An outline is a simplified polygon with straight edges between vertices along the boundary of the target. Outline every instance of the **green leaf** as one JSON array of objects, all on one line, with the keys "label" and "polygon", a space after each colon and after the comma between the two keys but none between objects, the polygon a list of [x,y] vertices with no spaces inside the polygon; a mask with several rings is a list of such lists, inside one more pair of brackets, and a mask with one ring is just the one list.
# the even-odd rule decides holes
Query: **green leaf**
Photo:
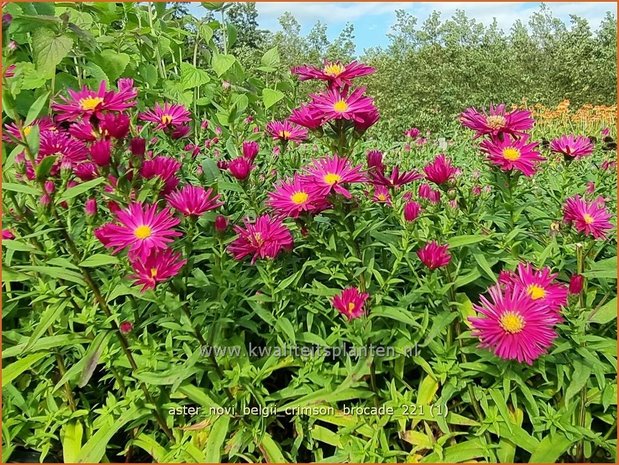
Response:
[{"label": "green leaf", "polygon": [[439,383],[433,376],[427,375],[421,383],[417,396],[417,404],[422,405],[429,405],[437,392],[439,387]]},{"label": "green leaf", "polygon": [[106,453],[108,443],[117,432],[126,424],[131,421],[134,421],[144,413],[144,410],[134,404],[127,410],[125,410],[121,416],[113,421],[101,422],[102,426],[97,431],[84,445],[80,451],[76,461],[78,463],[99,463]]},{"label": "green leaf", "polygon": [[556,463],[557,459],[566,451],[573,442],[573,440],[568,439],[563,433],[555,432],[548,435],[540,442],[538,448],[530,457],[529,463]]},{"label": "green leaf", "polygon": [[213,424],[209,433],[204,451],[207,464],[208,463],[221,463],[221,458],[222,448],[227,435],[230,418],[229,416],[220,416]]},{"label": "green leaf", "polygon": [[617,256],[608,259],[602,260],[593,264],[590,269],[583,274],[589,278],[617,279]]},{"label": "green leaf", "polygon": [[33,368],[34,364],[50,354],[46,352],[41,353],[34,353],[3,367],[2,372],[2,386],[3,388],[11,383],[20,375],[27,370]]},{"label": "green leaf", "polygon": [[276,327],[285,333],[287,337],[291,340],[294,345],[295,342],[295,330],[293,325],[287,318],[283,317],[279,317],[277,320]]},{"label": "green leaf", "polygon": [[214,32],[212,28],[207,25],[208,24],[201,23],[198,28],[198,32],[200,36],[200,37],[204,42],[209,43],[212,38],[214,34]]},{"label": "green leaf", "polygon": [[450,238],[447,242],[450,248],[455,248],[473,244],[481,242],[487,240],[491,238],[490,236],[478,235],[460,235],[462,236],[457,236]]},{"label": "green leaf", "polygon": [[105,182],[105,178],[100,177],[77,185],[73,187],[67,189],[58,199],[59,202],[66,201],[71,199],[81,194],[86,192],[95,187]]},{"label": "green leaf", "polygon": [[595,323],[601,324],[605,324],[617,318],[617,296],[598,309],[593,309],[589,314],[589,321]]},{"label": "green leaf", "polygon": [[57,159],[57,156],[45,156],[37,166],[36,171],[36,176],[37,180],[42,181],[46,180],[48,178],[49,174]]},{"label": "green leaf", "polygon": [[98,53],[96,58],[94,60],[97,65],[102,69],[111,81],[116,81],[122,74],[130,61],[130,57],[128,54],[107,49]]},{"label": "green leaf", "polygon": [[3,182],[2,185],[2,190],[22,193],[35,196],[39,196],[41,191],[31,186],[24,184],[13,183]]},{"label": "green leaf", "polygon": [[573,360],[573,369],[571,381],[565,392],[564,401],[567,406],[571,398],[582,390],[586,386],[588,381],[591,374],[591,368],[588,364],[582,363],[579,359]]},{"label": "green leaf", "polygon": [[40,115],[41,111],[46,104],[49,96],[49,92],[47,92],[42,95],[38,97],[36,101],[32,104],[29,110],[25,121],[23,126],[28,126]]},{"label": "green leaf", "polygon": [[[34,125],[36,126],[32,126],[30,132],[26,136],[26,141],[31,154],[36,159],[39,151],[40,141],[40,129],[38,125]],[[51,167],[56,159],[56,156],[49,156],[45,157],[37,167],[37,177],[40,167],[45,163],[52,163],[47,166],[47,173],[45,173],[45,178],[49,172]],[[53,161],[50,162],[45,160],[49,158]]]},{"label": "green leaf", "polygon": [[32,35],[32,41],[33,57],[38,71],[44,75],[49,76],[53,75],[57,66],[68,54],[72,48],[73,44],[73,40],[69,37],[64,35],[58,35],[50,29],[40,27],[35,30]]},{"label": "green leaf", "polygon": [[95,254],[90,256],[83,261],[78,265],[81,267],[98,267],[108,265],[114,265],[119,263],[118,258],[114,256],[103,254]]},{"label": "green leaf", "polygon": [[272,48],[265,52],[261,59],[261,64],[266,67],[272,68],[276,68],[280,63],[280,58],[277,46]]},{"label": "green leaf", "polygon": [[262,96],[263,102],[266,110],[284,98],[285,94],[281,91],[265,88],[263,91]]},{"label": "green leaf", "polygon": [[65,424],[61,430],[61,439],[63,451],[63,455],[64,463],[75,463],[76,461],[82,446],[83,430],[83,424],[78,420],[76,421]]},{"label": "green leaf", "polygon": [[80,274],[60,267],[45,266],[35,265],[27,265],[18,267],[18,271],[31,271],[53,277],[54,278],[63,280],[84,286],[85,287],[87,285]]},{"label": "green leaf", "polygon": [[55,322],[58,317],[67,306],[67,302],[64,300],[61,304],[50,304],[41,315],[40,322],[32,334],[22,352],[28,352],[50,326]]},{"label": "green leaf", "polygon": [[263,452],[267,463],[289,463],[284,457],[282,452],[280,448],[277,444],[269,434],[265,432],[262,437],[260,448]]},{"label": "green leaf", "polygon": [[236,61],[236,59],[233,55],[219,54],[215,54],[212,59],[212,67],[216,74],[220,77],[228,71]]},{"label": "green leaf", "polygon": [[180,80],[182,90],[185,90],[193,88],[198,87],[209,82],[210,79],[208,74],[206,71],[199,69],[188,63],[182,62],[180,66],[181,70],[180,74],[181,74]]}]

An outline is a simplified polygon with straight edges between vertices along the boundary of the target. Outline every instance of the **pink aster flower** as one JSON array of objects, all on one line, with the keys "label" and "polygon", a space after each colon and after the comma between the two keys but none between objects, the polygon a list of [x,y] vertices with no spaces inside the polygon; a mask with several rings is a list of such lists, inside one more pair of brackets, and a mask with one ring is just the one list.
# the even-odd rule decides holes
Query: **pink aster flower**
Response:
[{"label": "pink aster flower", "polygon": [[163,282],[177,275],[181,268],[186,264],[186,260],[182,260],[180,253],[175,253],[170,248],[159,250],[155,249],[144,259],[136,258],[130,261],[135,273],[128,277],[134,280],[135,285],[142,285],[141,292],[144,292],[149,289],[154,289],[158,283]]},{"label": "pink aster flower", "polygon": [[475,310],[482,316],[468,318],[474,329],[472,334],[480,339],[480,348],[488,348],[497,356],[506,360],[516,360],[530,365],[548,350],[557,336],[554,327],[557,320],[555,315],[530,297],[525,288],[517,286],[504,291],[498,286],[492,286],[488,292],[491,299],[481,296],[479,305],[474,305]]},{"label": "pink aster flower", "polygon": [[291,115],[287,120],[309,129],[316,129],[322,125],[323,121],[321,117],[321,113],[314,108],[310,105],[302,105],[302,106],[292,111]]},{"label": "pink aster flower", "polygon": [[539,304],[545,306],[557,316],[557,321],[561,321],[560,312],[561,308],[567,304],[568,290],[566,286],[556,281],[557,274],[552,274],[550,268],[546,267],[540,270],[536,270],[529,264],[520,263],[514,273],[504,274],[501,283],[508,289],[515,286],[519,286],[524,288],[531,298]]},{"label": "pink aster flower", "polygon": [[156,103],[153,109],[148,110],[139,116],[140,120],[156,123],[155,129],[166,129],[172,127],[180,126],[191,121],[190,113],[184,106],[175,104],[166,103],[162,106]]},{"label": "pink aster flower", "polygon": [[340,294],[333,297],[331,302],[334,308],[344,315],[349,320],[361,317],[364,313],[364,307],[366,302],[369,297],[369,293],[362,293],[356,288],[349,287],[343,290]]},{"label": "pink aster flower", "polygon": [[436,204],[440,202],[441,192],[432,188],[429,184],[425,183],[419,185],[418,192],[419,197],[429,200],[431,203]]},{"label": "pink aster flower", "polygon": [[307,139],[308,134],[307,130],[287,120],[283,121],[272,121],[267,124],[266,129],[273,139],[285,142],[292,141],[301,142]]},{"label": "pink aster flower", "polygon": [[387,177],[383,172],[376,170],[370,171],[370,181],[374,184],[384,186],[390,188],[396,188],[422,178],[422,177],[418,172],[414,170],[407,172],[400,173],[398,167],[394,167],[389,177]]},{"label": "pink aster flower", "polygon": [[475,138],[487,135],[497,138],[501,138],[503,134],[508,134],[514,136],[521,136],[525,135],[525,131],[531,130],[535,122],[530,111],[518,109],[507,113],[504,104],[496,106],[490,106],[489,113],[481,112],[474,108],[469,108],[462,113],[460,117],[460,121],[463,126],[473,130],[476,132]]},{"label": "pink aster flower", "polygon": [[578,195],[576,195],[567,199],[564,205],[564,221],[568,224],[573,225],[576,230],[586,235],[592,236],[596,239],[602,239],[606,237],[607,231],[611,230],[613,226],[610,222],[611,215],[602,204],[596,201],[588,202]]},{"label": "pink aster flower", "polygon": [[567,158],[582,158],[591,155],[593,151],[593,145],[589,138],[582,136],[578,136],[570,134],[568,135],[564,135],[551,141],[550,146],[551,151],[562,155]]},{"label": "pink aster flower", "polygon": [[420,249],[416,252],[419,258],[430,270],[446,266],[450,263],[451,257],[448,251],[448,245],[439,245],[436,241],[432,241],[427,243]]},{"label": "pink aster flower", "polygon": [[[49,131],[55,131],[56,127],[51,119],[47,117],[39,119],[35,119],[31,124],[24,127],[23,130],[25,136],[29,135],[34,126],[38,126],[40,136]],[[1,140],[11,143],[14,143],[13,138],[22,141],[22,136],[19,129],[15,123],[12,123],[5,125]]]},{"label": "pink aster flower", "polygon": [[166,197],[169,205],[186,216],[190,216],[197,217],[208,211],[216,209],[224,204],[218,201],[221,195],[213,195],[213,188],[207,190],[200,186],[187,185],[182,188],[171,193]]},{"label": "pink aster flower", "polygon": [[47,131],[41,135],[39,151],[39,157],[43,157],[53,155],[58,156],[61,162],[65,161],[71,164],[79,163],[88,159],[88,149],[84,143],[71,137],[67,134],[54,131]]},{"label": "pink aster flower", "polygon": [[109,111],[121,112],[133,107],[136,105],[137,92],[132,85],[133,81],[131,81],[131,86],[127,88],[125,80],[123,85],[119,85],[119,93],[112,90],[106,90],[106,82],[102,81],[97,91],[90,90],[85,85],[81,90],[77,91],[70,89],[68,91],[69,97],[60,97],[62,103],[53,103],[52,108],[56,113],[56,117],[58,121],[76,121],[82,119],[87,119],[94,115],[99,120],[104,112]]},{"label": "pink aster flower", "polygon": [[372,126],[380,119],[380,115],[377,109],[375,107],[374,109],[364,113],[360,113],[359,116],[360,119],[355,121],[354,125],[357,132],[362,134],[363,133]]},{"label": "pink aster flower", "polygon": [[363,95],[365,88],[357,88],[351,94],[344,93],[337,89],[329,89],[325,93],[312,95],[312,101],[311,105],[321,116],[324,122],[339,119],[343,119],[362,124],[367,120],[369,114],[373,114],[376,110],[372,99]]},{"label": "pink aster flower", "polygon": [[128,134],[130,126],[130,119],[128,115],[124,113],[105,113],[102,117],[99,123],[99,129],[104,136],[109,136],[118,139],[124,139]]},{"label": "pink aster flower", "polygon": [[116,223],[108,223],[99,228],[95,234],[105,247],[114,249],[112,253],[117,253],[124,249],[129,248],[130,257],[145,261],[153,250],[166,249],[175,237],[181,236],[181,233],[173,229],[181,221],[172,215],[168,207],[157,212],[157,206],[139,203],[132,203],[127,208],[116,213]]},{"label": "pink aster flower", "polygon": [[535,150],[539,143],[533,143],[527,144],[528,136],[523,136],[519,139],[516,139],[506,133],[502,140],[497,138],[490,140],[484,140],[480,145],[482,149],[487,155],[489,161],[504,171],[518,170],[526,176],[532,176],[536,171],[537,164],[545,159]]},{"label": "pink aster flower", "polygon": [[238,235],[234,241],[228,246],[228,250],[236,260],[241,260],[248,255],[252,256],[251,264],[253,264],[259,259],[275,259],[282,250],[291,250],[293,246],[293,239],[289,230],[283,223],[281,219],[272,217],[268,215],[262,215],[256,219],[254,223],[244,220],[244,227],[236,226],[233,228]]},{"label": "pink aster flower", "polygon": [[391,198],[390,190],[386,187],[381,185],[376,185],[374,188],[374,193],[373,200],[378,203],[384,203],[388,205],[392,205]]},{"label": "pink aster flower", "polygon": [[385,166],[383,163],[383,153],[377,150],[371,150],[367,152],[366,158],[368,167],[368,170],[377,171],[383,174]]},{"label": "pink aster flower", "polygon": [[407,222],[411,222],[418,218],[419,214],[420,214],[422,209],[421,205],[417,202],[413,201],[408,201],[405,205],[403,210],[404,218]]},{"label": "pink aster flower", "polygon": [[404,132],[404,135],[408,137],[413,139],[417,139],[421,134],[421,131],[417,128],[414,127],[409,129]]},{"label": "pink aster flower", "polygon": [[112,144],[109,139],[104,139],[93,142],[90,148],[90,153],[91,159],[96,165],[104,167],[109,165],[111,158]]},{"label": "pink aster flower", "polygon": [[350,85],[352,79],[369,75],[375,72],[375,68],[353,61],[347,65],[343,65],[340,61],[332,62],[325,61],[322,69],[311,66],[303,66],[291,68],[292,73],[298,75],[301,81],[313,79],[326,81],[332,87],[340,87],[346,85]]},{"label": "pink aster flower", "polygon": [[278,213],[289,217],[296,218],[303,212],[314,212],[326,208],[326,202],[321,198],[316,196],[308,184],[307,180],[301,176],[295,175],[291,180],[280,182],[276,187],[275,191],[270,193],[267,204],[277,211]]},{"label": "pink aster flower", "polygon": [[442,154],[438,154],[432,162],[423,168],[427,179],[435,184],[440,185],[446,183],[454,178],[458,169],[452,165],[450,160]]},{"label": "pink aster flower", "polygon": [[360,166],[353,167],[347,159],[335,155],[330,158],[327,157],[315,160],[307,169],[308,179],[308,183],[312,185],[312,190],[318,196],[325,197],[333,192],[338,193],[347,198],[353,197],[348,190],[343,186],[347,184],[367,181]]},{"label": "pink aster flower", "polygon": [[254,141],[244,141],[242,145],[242,149],[243,157],[253,162],[259,151],[259,144]]},{"label": "pink aster flower", "polygon": [[164,184],[163,193],[166,194],[175,189],[179,181],[175,174],[180,170],[182,164],[173,158],[162,156],[157,156],[155,157],[144,161],[140,169],[141,176],[146,179],[159,178]]},{"label": "pink aster flower", "polygon": [[226,169],[228,169],[231,175],[237,179],[242,181],[248,178],[250,174],[253,169],[253,165],[251,161],[246,158],[242,156],[234,159],[229,162]]}]

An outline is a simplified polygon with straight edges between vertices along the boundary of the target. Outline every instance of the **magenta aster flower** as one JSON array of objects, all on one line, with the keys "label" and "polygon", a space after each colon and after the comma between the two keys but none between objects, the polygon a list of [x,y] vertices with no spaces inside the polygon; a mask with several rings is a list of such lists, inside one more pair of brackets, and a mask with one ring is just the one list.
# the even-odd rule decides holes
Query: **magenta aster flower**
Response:
[{"label": "magenta aster flower", "polygon": [[130,126],[130,119],[128,115],[124,113],[107,113],[102,116],[99,126],[102,135],[112,137],[116,139],[124,139],[128,134]]},{"label": "magenta aster flower", "polygon": [[355,121],[354,125],[356,132],[363,133],[372,126],[380,119],[380,115],[377,109],[375,107],[374,109],[365,113],[360,113],[359,116],[360,120]]},{"label": "magenta aster flower", "polygon": [[374,193],[373,200],[378,203],[384,203],[388,205],[392,205],[391,198],[390,190],[386,187],[381,185],[376,185],[374,188]]},{"label": "magenta aster flower", "polygon": [[166,129],[171,127],[182,126],[191,121],[190,113],[184,106],[175,104],[166,103],[162,106],[156,103],[153,109],[148,110],[139,116],[140,120],[156,123],[155,129]]},{"label": "magenta aster flower", "polygon": [[366,159],[368,167],[368,170],[377,171],[383,173],[385,168],[383,161],[383,153],[377,150],[371,150],[367,152]]},{"label": "magenta aster flower", "polygon": [[446,266],[450,263],[451,257],[448,251],[448,245],[439,245],[436,241],[432,241],[427,243],[420,249],[416,252],[419,258],[430,270]]},{"label": "magenta aster flower", "polygon": [[552,274],[550,268],[546,267],[540,270],[533,269],[532,265],[520,263],[515,273],[503,274],[502,282],[507,289],[515,286],[519,286],[524,288],[531,298],[539,304],[545,306],[557,316],[557,321],[561,321],[560,312],[561,308],[567,304],[568,290],[566,286],[555,281],[557,274]]},{"label": "magenta aster flower", "polygon": [[527,144],[528,136],[523,136],[519,139],[516,139],[511,136],[506,134],[502,140],[497,138],[490,140],[484,140],[480,145],[482,149],[487,155],[489,161],[504,171],[518,170],[526,176],[532,176],[536,171],[537,164],[545,159],[535,150],[539,143],[533,143]]},{"label": "magenta aster flower", "polygon": [[475,138],[487,135],[500,138],[504,134],[508,134],[514,136],[521,136],[525,135],[525,131],[531,130],[535,122],[530,111],[517,109],[511,112],[507,112],[504,104],[496,106],[490,106],[489,113],[481,112],[474,108],[469,108],[462,113],[460,119],[462,125],[476,132]]},{"label": "magenta aster flower", "polygon": [[291,250],[293,246],[293,239],[289,230],[283,223],[281,219],[272,217],[268,215],[262,215],[256,219],[254,223],[244,220],[244,228],[240,226],[235,226],[234,229],[238,235],[234,241],[228,246],[228,250],[236,260],[241,260],[248,255],[252,255],[251,263],[253,264],[259,259],[275,259],[282,250]]},{"label": "magenta aster flower", "polygon": [[403,210],[404,218],[407,222],[411,222],[415,220],[420,214],[422,209],[421,205],[417,202],[413,201],[408,201],[405,205]]},{"label": "magenta aster flower", "polygon": [[103,140],[98,140],[92,143],[90,147],[90,155],[91,159],[96,165],[104,167],[109,165],[111,159],[112,147],[112,142],[108,139],[101,139]]},{"label": "magenta aster flower", "polygon": [[593,145],[589,138],[582,136],[571,135],[563,135],[560,137],[551,141],[550,146],[551,151],[561,154],[567,158],[582,158],[591,155],[593,151]]},{"label": "magenta aster flower", "polygon": [[175,189],[178,184],[179,180],[176,176],[182,165],[180,162],[171,157],[159,156],[144,161],[140,169],[141,176],[146,179],[159,178],[164,183],[163,192],[165,195]]},{"label": "magenta aster flower", "polygon": [[303,212],[314,212],[326,208],[326,203],[324,199],[316,196],[308,184],[307,180],[301,176],[295,175],[291,180],[280,182],[276,187],[275,191],[269,194],[269,198],[267,204],[281,214],[289,217],[296,218]]},{"label": "magenta aster flower", "polygon": [[15,239],[16,236],[14,234],[10,229],[5,228],[3,229],[2,230],[2,239],[5,240],[11,240]]},{"label": "magenta aster flower", "polygon": [[[51,119],[47,117],[39,119],[35,119],[31,124],[24,127],[23,130],[25,136],[29,135],[34,126],[38,126],[40,136],[49,131],[55,131],[56,127]],[[2,140],[13,144],[13,138],[22,141],[22,136],[19,129],[15,123],[12,123],[5,125]]]},{"label": "magenta aster flower", "polygon": [[100,119],[103,113],[107,111],[113,111],[120,112],[136,106],[137,89],[133,88],[133,81],[129,80],[131,83],[130,88],[126,86],[126,80],[119,88],[119,93],[112,90],[106,90],[106,82],[102,81],[97,91],[90,90],[85,85],[81,90],[77,91],[70,89],[68,91],[69,97],[60,97],[62,103],[53,103],[52,108],[56,113],[56,117],[58,121],[76,121],[80,119],[87,119],[93,116]]},{"label": "magenta aster flower", "polygon": [[423,168],[427,179],[432,182],[438,185],[441,185],[453,179],[458,169],[452,165],[450,160],[442,154],[438,154],[434,160]]},{"label": "magenta aster flower", "polygon": [[134,280],[134,284],[142,286],[141,293],[149,289],[154,289],[158,283],[163,282],[177,275],[181,268],[186,264],[186,260],[182,260],[180,253],[174,253],[170,248],[160,250],[154,249],[145,260],[138,258],[131,260],[131,265],[136,273],[128,277]]},{"label": "magenta aster flower", "polygon": [[333,297],[331,302],[334,308],[344,315],[349,320],[361,317],[364,313],[364,307],[365,303],[369,297],[369,293],[362,293],[356,288],[349,287],[343,290],[340,294]]},{"label": "magenta aster flower", "polygon": [[490,300],[481,295],[480,305],[474,305],[475,310],[482,316],[468,318],[474,329],[472,334],[480,339],[480,347],[489,349],[500,358],[507,360],[516,360],[530,365],[538,358],[547,351],[557,336],[554,327],[557,317],[545,307],[537,302],[527,293],[526,288],[518,286],[503,291],[499,286],[494,286],[489,289]]},{"label": "magenta aster flower", "polygon": [[347,65],[343,65],[340,61],[332,62],[325,61],[322,69],[306,65],[292,68],[292,73],[298,75],[301,81],[314,79],[327,81],[330,86],[339,87],[350,84],[352,79],[373,74],[376,70],[372,67],[353,61]]},{"label": "magenta aster flower", "polygon": [[67,134],[54,131],[47,131],[41,135],[40,141],[39,154],[40,158],[53,155],[58,156],[60,162],[65,162],[69,164],[75,164],[84,161],[88,159],[88,149],[84,143],[71,137]]},{"label": "magenta aster flower", "polygon": [[389,177],[385,176],[383,172],[376,170],[372,170],[370,173],[370,181],[374,184],[392,188],[396,188],[419,179],[422,177],[416,170],[400,173],[398,167],[394,167]]},{"label": "magenta aster flower", "polygon": [[283,121],[272,121],[267,124],[266,129],[273,139],[282,141],[283,142],[293,141],[297,142],[301,142],[307,139],[308,134],[307,130],[287,120]]},{"label": "magenta aster flower", "polygon": [[607,231],[612,229],[613,225],[610,222],[611,215],[602,204],[596,201],[588,202],[578,195],[567,199],[564,205],[564,221],[568,224],[573,225],[576,230],[586,235],[592,236],[596,239],[605,238]]},{"label": "magenta aster flower", "polygon": [[153,250],[166,249],[173,238],[183,235],[173,229],[181,221],[172,215],[168,207],[157,212],[157,206],[139,203],[132,203],[127,208],[116,213],[116,221],[120,224],[108,223],[98,230],[97,236],[105,247],[114,249],[112,253],[117,253],[128,247],[130,256],[145,261]]},{"label": "magenta aster flower", "polygon": [[249,160],[249,161],[253,162],[255,158],[259,152],[259,144],[254,141],[244,141],[242,145],[242,149],[243,157]]},{"label": "magenta aster flower", "polygon": [[363,95],[365,88],[357,88],[349,95],[337,89],[329,89],[325,93],[312,95],[312,100],[311,107],[320,114],[324,122],[339,119],[343,119],[352,121],[356,123],[363,124],[367,119],[369,114],[373,114],[376,110],[372,99]]},{"label": "magenta aster flower", "polygon": [[417,128],[414,127],[409,129],[404,132],[404,135],[408,137],[413,139],[417,139],[421,134],[421,131]]},{"label": "magenta aster flower", "polygon": [[441,192],[432,188],[428,183],[424,183],[419,185],[418,192],[419,197],[427,200],[434,204],[440,203]]},{"label": "magenta aster flower", "polygon": [[344,185],[352,183],[365,182],[366,178],[362,172],[361,166],[357,166],[353,167],[347,159],[335,155],[330,158],[327,157],[315,160],[307,169],[308,179],[308,184],[311,184],[313,192],[318,196],[325,197],[334,192],[338,193],[347,198],[353,197]]},{"label": "magenta aster flower", "polygon": [[232,176],[241,181],[247,179],[253,168],[252,162],[245,157],[241,156],[236,158],[232,160],[227,164],[227,168]]},{"label": "magenta aster flower", "polygon": [[182,188],[171,193],[166,197],[169,205],[186,216],[190,216],[197,217],[208,211],[216,209],[224,204],[218,201],[221,195],[213,195],[213,188],[207,190],[200,186],[187,185]]},{"label": "magenta aster flower", "polygon": [[302,106],[292,111],[291,115],[287,120],[309,129],[316,129],[322,125],[323,121],[321,117],[321,113],[315,109],[310,105],[302,105]]}]

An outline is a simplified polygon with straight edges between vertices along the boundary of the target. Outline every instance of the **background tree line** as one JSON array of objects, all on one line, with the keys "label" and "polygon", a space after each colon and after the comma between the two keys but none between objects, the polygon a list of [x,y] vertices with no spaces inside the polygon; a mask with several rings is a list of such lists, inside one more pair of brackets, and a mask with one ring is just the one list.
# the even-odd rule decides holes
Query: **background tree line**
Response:
[{"label": "background tree line", "polygon": [[[377,73],[363,80],[376,100],[382,115],[381,127],[395,134],[411,125],[434,130],[450,121],[466,107],[501,102],[510,104],[535,103],[554,106],[566,98],[576,107],[586,103],[611,105],[616,103],[616,18],[609,12],[595,31],[586,19],[571,14],[568,24],[553,16],[551,10],[544,4],[525,22],[517,19],[509,31],[502,30],[495,21],[489,25],[482,24],[459,10],[449,19],[436,10],[422,23],[413,15],[403,10],[396,11],[396,23],[390,33],[388,46],[368,49],[357,56],[355,52],[355,28],[348,23],[334,40],[329,40],[325,23],[316,22],[307,35],[301,34],[301,24],[288,11],[278,19],[282,30],[274,32],[259,29],[258,12],[254,3],[227,3],[225,9],[206,13],[216,19],[226,21],[235,38],[230,49],[247,68],[260,66],[260,58],[267,49],[277,46],[283,64],[290,67],[305,63],[320,64],[324,58],[343,61],[358,59],[377,67]],[[182,4],[176,4],[178,18],[187,13]]]}]

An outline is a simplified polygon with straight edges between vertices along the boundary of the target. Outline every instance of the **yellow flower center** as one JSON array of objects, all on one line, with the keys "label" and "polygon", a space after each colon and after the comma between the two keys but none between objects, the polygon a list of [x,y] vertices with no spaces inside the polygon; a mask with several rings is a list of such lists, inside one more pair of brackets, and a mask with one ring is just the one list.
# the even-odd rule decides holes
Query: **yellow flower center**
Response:
[{"label": "yellow flower center", "polygon": [[335,112],[342,113],[346,112],[348,110],[349,106],[347,102],[343,100],[338,100],[340,101],[335,102],[333,106],[333,109]]},{"label": "yellow flower center", "polygon": [[153,278],[153,279],[157,277],[158,272],[157,268],[151,268],[150,270],[151,278]]},{"label": "yellow flower center", "polygon": [[525,324],[524,318],[520,314],[513,312],[507,312],[501,316],[499,322],[501,327],[506,331],[512,334],[520,333],[524,328]]},{"label": "yellow flower center", "polygon": [[532,284],[527,287],[527,293],[531,296],[533,300],[543,299],[546,295],[546,290],[538,285]]},{"label": "yellow flower center", "polygon": [[351,314],[355,310],[356,306],[354,302],[349,302],[347,306],[348,313]]},{"label": "yellow flower center", "polygon": [[498,115],[493,115],[491,116],[487,116],[486,121],[488,126],[493,129],[499,129],[504,127],[506,123],[506,120],[504,116]]},{"label": "yellow flower center", "polygon": [[586,213],[583,215],[583,219],[586,224],[590,224],[594,223],[595,220],[594,219],[590,214]]},{"label": "yellow flower center", "polygon": [[80,102],[80,106],[82,110],[86,111],[90,110],[94,110],[99,104],[103,102],[104,99],[100,97],[86,97],[88,98],[81,99]]},{"label": "yellow flower center", "polygon": [[292,132],[283,130],[279,132],[279,137],[284,139],[288,139],[291,137],[291,133]]},{"label": "yellow flower center", "polygon": [[141,225],[136,228],[134,232],[135,237],[139,239],[145,239],[149,238],[152,234],[152,230],[150,226],[146,225]]},{"label": "yellow flower center", "polygon": [[504,158],[510,161],[515,161],[519,159],[521,155],[520,151],[517,149],[513,147],[508,147],[503,150],[503,154]]},{"label": "yellow flower center", "polygon": [[253,237],[255,241],[258,246],[262,245],[264,242],[264,240],[260,232],[255,232],[257,233],[254,233]]},{"label": "yellow flower center", "polygon": [[386,195],[384,194],[378,194],[378,197],[377,195],[378,200],[382,201],[386,201],[387,199]]},{"label": "yellow flower center", "polygon": [[341,73],[345,71],[345,67],[342,64],[338,63],[332,63],[325,66],[323,72],[327,75],[332,77],[336,77],[340,75]]},{"label": "yellow flower center", "polygon": [[333,173],[328,173],[323,178],[326,183],[330,185],[334,185],[336,183],[341,180],[341,176],[337,174]]},{"label": "yellow flower center", "polygon": [[24,135],[27,136],[31,133],[32,127],[31,125],[24,127],[23,130]]},{"label": "yellow flower center", "polygon": [[309,197],[307,193],[306,192],[298,191],[300,192],[295,192],[290,198],[292,202],[298,205],[306,203]]},{"label": "yellow flower center", "polygon": [[166,125],[170,124],[173,120],[173,118],[171,115],[165,114],[161,116],[161,124]]}]

